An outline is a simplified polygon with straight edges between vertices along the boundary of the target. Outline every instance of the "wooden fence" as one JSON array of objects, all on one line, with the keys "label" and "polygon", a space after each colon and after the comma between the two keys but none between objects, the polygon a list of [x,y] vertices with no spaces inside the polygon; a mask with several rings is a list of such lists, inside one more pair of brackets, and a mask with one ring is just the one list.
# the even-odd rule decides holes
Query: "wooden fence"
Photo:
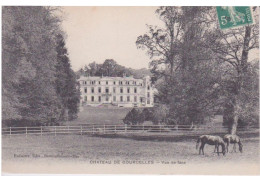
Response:
[{"label": "wooden fence", "polygon": [[[206,134],[223,133],[227,133],[228,129],[226,127],[206,126],[192,126],[184,125],[180,126],[172,125],[118,125],[109,125],[87,124],[82,125],[68,126],[51,126],[29,127],[14,127],[2,128],[2,135],[10,135],[8,136],[17,135],[45,135],[50,134],[54,135],[65,134],[75,134],[80,135],[93,134],[91,135],[100,134],[106,134],[135,133],[161,133],[175,135],[193,135]],[[242,128],[237,128],[240,133],[259,130],[259,127],[246,127]]]}]

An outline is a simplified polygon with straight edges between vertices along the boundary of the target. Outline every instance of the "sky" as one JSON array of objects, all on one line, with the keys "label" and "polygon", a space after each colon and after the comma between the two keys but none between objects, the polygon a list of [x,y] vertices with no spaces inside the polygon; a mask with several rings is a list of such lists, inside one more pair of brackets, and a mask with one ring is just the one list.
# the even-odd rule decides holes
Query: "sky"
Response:
[{"label": "sky", "polygon": [[136,42],[137,37],[147,32],[146,24],[153,25],[161,25],[162,23],[155,13],[156,7],[68,7],[63,7],[64,13],[62,27],[67,35],[66,40],[66,46],[68,50],[71,62],[72,68],[75,71],[92,62],[103,63],[105,59],[114,59],[119,64],[128,67],[137,69],[142,68],[148,68],[150,59],[145,50],[137,49],[135,42]]}]

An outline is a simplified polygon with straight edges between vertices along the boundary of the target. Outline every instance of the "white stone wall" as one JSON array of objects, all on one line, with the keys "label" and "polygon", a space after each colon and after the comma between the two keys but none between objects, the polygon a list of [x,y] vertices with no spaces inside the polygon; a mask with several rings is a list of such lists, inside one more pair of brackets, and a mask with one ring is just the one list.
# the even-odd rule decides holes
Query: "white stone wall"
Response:
[{"label": "white stone wall", "polygon": [[[81,103],[88,105],[96,105],[106,103],[111,103],[118,106],[132,107],[135,106],[139,107],[143,106],[148,107],[153,107],[153,89],[148,76],[143,79],[135,79],[132,77],[81,77],[79,80],[80,84],[81,96]],[[107,94],[106,89],[109,89]],[[113,100],[115,96],[116,100]],[[140,102],[142,98],[143,102]],[[121,92],[121,88],[122,90],[124,92]],[[94,89],[94,92],[91,90]],[[98,90],[101,89],[101,92]],[[150,88],[150,90],[147,89]],[[136,93],[135,91],[136,88]]]}]

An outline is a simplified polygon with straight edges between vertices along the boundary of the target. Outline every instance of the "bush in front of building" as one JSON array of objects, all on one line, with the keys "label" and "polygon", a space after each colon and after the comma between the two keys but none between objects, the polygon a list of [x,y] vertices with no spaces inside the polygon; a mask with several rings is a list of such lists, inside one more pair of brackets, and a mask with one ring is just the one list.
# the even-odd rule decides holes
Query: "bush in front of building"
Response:
[{"label": "bush in front of building", "polygon": [[128,113],[123,121],[125,124],[129,125],[133,125],[142,124],[146,121],[150,121],[151,122],[155,125],[160,124],[165,124],[166,122],[169,111],[167,107],[164,106],[166,105],[159,105],[155,107],[143,108],[134,108],[129,112]]},{"label": "bush in front of building", "polygon": [[142,114],[142,109],[134,108],[132,110],[128,112],[126,116],[123,120],[124,124],[131,125],[135,125],[142,124],[144,121],[145,120]]}]

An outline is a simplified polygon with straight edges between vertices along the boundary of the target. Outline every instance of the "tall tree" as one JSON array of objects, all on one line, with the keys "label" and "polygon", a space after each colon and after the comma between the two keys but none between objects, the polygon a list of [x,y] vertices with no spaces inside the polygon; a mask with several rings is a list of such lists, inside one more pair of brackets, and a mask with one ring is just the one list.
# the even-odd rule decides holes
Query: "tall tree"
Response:
[{"label": "tall tree", "polygon": [[215,106],[217,106],[217,99],[219,92],[218,83],[220,77],[216,77],[218,70],[213,67],[219,63],[210,59],[211,56],[207,49],[203,48],[204,36],[206,28],[209,24],[206,20],[211,8],[205,7],[161,7],[156,12],[165,24],[164,28],[156,26],[154,27],[148,26],[149,33],[138,37],[136,43],[138,48],[142,48],[146,49],[152,60],[151,63],[153,72],[155,77],[160,78],[161,76],[159,87],[158,85],[160,103],[167,104],[170,108],[168,123],[181,124],[203,123],[206,116],[213,116]]},{"label": "tall tree", "polygon": [[3,41],[3,98],[4,102],[3,107],[3,124],[9,126],[40,125],[47,125],[56,123],[61,119],[63,107],[63,103],[58,93],[57,95],[56,82],[57,79],[56,74],[57,57],[56,44],[57,39],[56,36],[61,33],[60,26],[60,18],[54,14],[57,9],[52,7],[3,7],[3,35],[2,33]]},{"label": "tall tree", "polygon": [[[254,25],[246,25],[248,26],[238,28],[225,30],[220,30],[217,25],[211,28],[215,29],[208,33],[208,42],[206,47],[210,49],[214,54],[215,58],[221,60],[225,63],[229,64],[231,70],[228,75],[225,75],[223,80],[222,87],[225,92],[226,101],[225,104],[225,112],[224,116],[229,119],[230,133],[234,134],[236,133],[238,124],[240,107],[239,102],[243,101],[243,94],[244,94],[242,90],[245,84],[249,77],[248,69],[249,63],[249,52],[255,50],[259,50],[259,15],[257,9],[253,8],[254,17],[256,22]],[[212,16],[215,21],[217,16]]]},{"label": "tall tree", "polygon": [[61,120],[71,120],[77,118],[78,109],[80,98],[79,86],[77,84],[76,76],[71,68],[71,67],[66,47],[65,46],[65,42],[63,37],[60,33],[57,36],[57,44],[56,48],[57,54],[56,75],[56,87],[57,93],[59,96],[63,105],[62,110]]}]

